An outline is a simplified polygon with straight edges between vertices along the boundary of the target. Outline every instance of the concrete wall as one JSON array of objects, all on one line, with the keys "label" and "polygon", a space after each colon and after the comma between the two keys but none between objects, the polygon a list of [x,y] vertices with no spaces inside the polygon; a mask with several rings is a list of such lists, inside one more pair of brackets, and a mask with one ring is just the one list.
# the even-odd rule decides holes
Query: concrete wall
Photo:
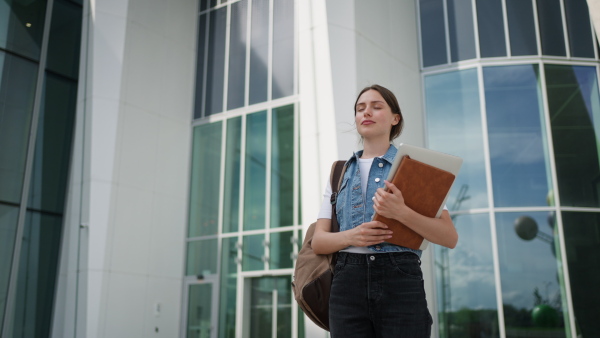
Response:
[{"label": "concrete wall", "polygon": [[179,336],[187,208],[188,185],[195,61],[197,0],[141,0],[115,1],[86,2],[77,130],[68,208],[68,217],[63,250],[53,334],[57,337],[173,337]]}]

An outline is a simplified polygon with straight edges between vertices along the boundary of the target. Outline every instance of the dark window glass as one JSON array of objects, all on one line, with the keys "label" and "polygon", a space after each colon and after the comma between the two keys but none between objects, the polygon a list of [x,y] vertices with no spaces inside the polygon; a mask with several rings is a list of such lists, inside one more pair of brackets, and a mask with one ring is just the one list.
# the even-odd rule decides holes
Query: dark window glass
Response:
[{"label": "dark window glass", "polygon": [[453,250],[439,246],[435,246],[435,258],[438,313],[440,337],[499,337],[495,277],[493,265],[492,242],[488,213],[472,215],[461,215],[453,216],[453,221],[460,235],[460,244]]},{"label": "dark window glass", "polygon": [[290,287],[292,276],[283,276],[250,278],[250,291],[248,295],[249,305],[249,319],[248,337],[267,337],[292,338],[292,303],[293,295]]},{"label": "dark window glass", "polygon": [[600,144],[599,140],[600,132],[600,100],[595,67],[551,65],[545,65],[546,74],[548,105],[550,112],[553,143],[561,205],[566,206],[593,207],[600,207],[600,159],[599,155]]},{"label": "dark window glass", "polygon": [[272,99],[275,99],[292,95],[294,82],[294,57],[295,53],[294,36],[294,0],[279,0],[273,2],[273,36],[272,75]]},{"label": "dark window glass", "polygon": [[238,117],[227,120],[226,146],[224,180],[224,191],[223,196],[224,200],[223,211],[223,232],[234,232],[239,230],[240,185],[241,147],[241,132],[242,130],[241,117]]},{"label": "dark window glass", "polygon": [[249,271],[262,270],[264,269],[265,247],[265,234],[258,234],[256,235],[249,235],[243,237],[242,253],[242,271]]},{"label": "dark window glass", "polygon": [[269,248],[269,255],[270,269],[276,269],[293,268],[292,253],[293,255],[293,231],[287,231],[285,232],[279,232],[271,233],[270,237]]},{"label": "dark window glass", "polygon": [[206,89],[205,114],[206,116],[221,112],[223,111],[223,95],[224,77],[225,55],[225,42],[226,22],[227,8],[223,7],[210,13],[209,22],[209,35],[207,61]]},{"label": "dark window glass", "polygon": [[537,0],[538,17],[539,23],[542,51],[542,55],[566,56],[566,51],[564,37],[560,0]]},{"label": "dark window glass", "polygon": [[186,337],[210,337],[213,329],[212,320],[212,310],[213,303],[212,301],[216,291],[213,288],[213,283],[201,283],[189,285],[188,292],[187,325],[186,329],[187,333]]},{"label": "dark window glass", "polygon": [[202,11],[206,10],[207,8],[208,10],[209,0],[200,0],[199,10]]},{"label": "dark window glass", "polygon": [[55,0],[53,6],[53,11],[49,39],[48,50],[47,69],[73,79],[77,79],[79,69],[80,47],[82,19],[82,8],[74,3],[64,0]]},{"label": "dark window glass", "polygon": [[71,154],[73,129],[77,95],[77,83],[52,74],[47,72],[44,86],[43,105],[39,115],[34,159],[32,172],[28,207],[32,209],[63,214]]},{"label": "dark window glass", "polygon": [[294,197],[294,147],[294,105],[284,106],[273,110],[272,121],[271,176],[271,217],[270,221],[271,227],[288,226],[293,225]]},{"label": "dark window glass", "polygon": [[35,92],[37,72],[37,65],[21,58],[10,55],[0,51],[0,173],[0,201],[15,203],[20,203],[25,169],[27,151]]},{"label": "dark window glass", "polygon": [[592,29],[590,20],[588,19],[590,14],[586,2],[582,0],[564,0],[565,11],[568,31],[569,41],[571,56],[576,57],[581,57],[594,58],[594,41],[592,35]]},{"label": "dark window glass", "polygon": [[227,109],[230,110],[244,106],[245,90],[246,55],[247,35],[247,12],[248,8],[246,0],[242,0],[231,5],[230,45],[229,56]]},{"label": "dark window glass", "polygon": [[13,337],[44,337],[49,336],[52,321],[54,297],[62,230],[62,217],[34,212],[27,212],[20,255],[15,304],[15,310],[13,320]]},{"label": "dark window glass", "polygon": [[16,207],[0,204],[0,323],[3,323],[10,277],[12,264],[14,247],[16,239],[17,221],[18,221],[19,209]]},{"label": "dark window glass", "polygon": [[201,240],[191,241],[187,243],[187,255],[186,276],[205,276],[217,274],[217,265],[218,239],[214,238]]},{"label": "dark window glass", "polygon": [[483,69],[489,143],[494,202],[496,207],[537,206],[548,206],[547,197],[552,187],[549,175],[550,169],[548,157],[545,130],[542,126],[543,116],[537,65],[518,65],[514,66],[488,67]]},{"label": "dark window glass", "polygon": [[600,214],[588,212],[566,212],[561,213],[564,232],[564,236],[574,314],[577,325],[577,337],[600,337],[600,327],[597,316],[600,312],[600,292],[596,291],[600,283],[600,243]]},{"label": "dark window glass", "polygon": [[487,187],[485,171],[485,158],[483,144],[483,137],[477,69],[468,69],[465,70],[427,76],[425,80],[426,108],[429,146],[433,149],[462,157],[464,161],[458,176],[452,187],[447,203],[450,210],[464,210],[488,207]]},{"label": "dark window glass", "polygon": [[445,33],[445,25],[443,0],[419,0],[420,21],[423,67],[427,67],[447,63],[447,47]]},{"label": "dark window glass", "polygon": [[236,316],[237,282],[237,265],[238,255],[237,244],[237,236],[230,238],[224,238],[222,241],[221,253],[220,290],[219,294],[220,298],[218,334],[218,338],[235,338]]},{"label": "dark window glass", "polygon": [[244,202],[244,221],[243,230],[249,230],[264,229],[266,218],[265,212],[266,198],[266,161],[267,157],[266,153],[267,147],[266,141],[267,135],[267,116],[266,111],[259,112],[247,115],[246,132],[245,167]]},{"label": "dark window glass", "polygon": [[252,0],[251,24],[250,65],[249,104],[253,104],[263,102],[267,100],[268,64],[269,8],[269,0]]},{"label": "dark window glass", "polygon": [[205,53],[206,49],[207,15],[205,14],[199,16],[198,33],[197,58],[196,69],[195,99],[194,116],[195,120],[203,116],[205,91],[204,79],[205,73],[205,63],[206,57]]},{"label": "dark window glass", "polygon": [[46,0],[33,0],[29,1],[2,1],[0,4],[0,47],[18,54],[37,60],[39,60],[40,56],[46,9]]},{"label": "dark window glass", "polygon": [[507,56],[506,47],[502,6],[501,0],[477,0],[476,4],[480,52],[481,57],[488,57]]},{"label": "dark window glass", "polygon": [[548,212],[524,212],[522,213],[496,213],[496,226],[504,318],[507,337],[521,337],[520,332],[527,331],[527,336],[536,337],[550,336],[555,337],[567,337],[564,318],[568,318],[566,295],[561,291],[565,289],[562,276],[559,241],[554,240],[551,229],[548,224]]},{"label": "dark window glass", "polygon": [[451,61],[453,62],[475,58],[476,57],[473,21],[473,13],[471,0],[447,0],[448,16],[448,23],[451,57]]},{"label": "dark window glass", "polygon": [[511,55],[515,56],[526,55],[538,55],[537,47],[533,6],[531,1],[517,0],[506,0],[506,5],[508,28],[510,41]]},{"label": "dark window glass", "polygon": [[194,128],[192,156],[192,164],[190,188],[189,225],[188,237],[202,236],[216,234],[218,227],[218,216],[220,193],[219,185],[220,177],[222,122],[216,122],[199,126]]},{"label": "dark window glass", "polygon": [[217,6],[219,2],[218,0],[210,0],[210,6],[211,8]]}]

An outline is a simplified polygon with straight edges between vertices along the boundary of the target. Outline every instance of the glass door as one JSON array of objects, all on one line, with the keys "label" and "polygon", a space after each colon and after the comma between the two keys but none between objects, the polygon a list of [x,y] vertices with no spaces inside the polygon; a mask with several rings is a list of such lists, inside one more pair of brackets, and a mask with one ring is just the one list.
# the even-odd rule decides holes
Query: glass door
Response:
[{"label": "glass door", "polygon": [[242,331],[244,337],[287,338],[292,338],[292,303],[291,276],[275,276],[247,278],[245,284],[246,294],[244,308],[244,327],[248,329]]},{"label": "glass door", "polygon": [[212,282],[202,282],[204,283],[188,284],[187,291],[188,294],[186,299],[188,299],[186,333],[186,338],[217,338],[217,332],[216,318],[217,310],[217,292],[214,290]]}]

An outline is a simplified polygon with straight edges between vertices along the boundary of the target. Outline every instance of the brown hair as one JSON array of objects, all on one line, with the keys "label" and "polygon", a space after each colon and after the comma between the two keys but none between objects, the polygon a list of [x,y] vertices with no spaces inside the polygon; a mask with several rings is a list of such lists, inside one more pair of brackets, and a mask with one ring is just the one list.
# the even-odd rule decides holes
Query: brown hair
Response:
[{"label": "brown hair", "polygon": [[391,141],[398,137],[401,133],[404,126],[404,121],[399,104],[395,95],[388,89],[380,85],[374,84],[375,85],[368,86],[362,89],[358,95],[354,105],[355,116],[356,114],[356,106],[361,95],[369,90],[374,90],[378,92],[383,98],[391,109],[391,113],[400,115],[400,120],[398,124],[392,126],[389,140]]}]

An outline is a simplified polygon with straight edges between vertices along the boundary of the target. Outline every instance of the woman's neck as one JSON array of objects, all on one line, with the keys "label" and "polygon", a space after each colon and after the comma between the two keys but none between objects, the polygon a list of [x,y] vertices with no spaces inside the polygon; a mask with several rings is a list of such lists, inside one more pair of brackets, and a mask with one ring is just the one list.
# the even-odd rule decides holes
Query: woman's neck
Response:
[{"label": "woman's neck", "polygon": [[374,142],[368,142],[365,138],[363,152],[361,157],[366,159],[371,158],[382,156],[388,151],[390,144],[388,141],[382,142],[384,141]]}]

